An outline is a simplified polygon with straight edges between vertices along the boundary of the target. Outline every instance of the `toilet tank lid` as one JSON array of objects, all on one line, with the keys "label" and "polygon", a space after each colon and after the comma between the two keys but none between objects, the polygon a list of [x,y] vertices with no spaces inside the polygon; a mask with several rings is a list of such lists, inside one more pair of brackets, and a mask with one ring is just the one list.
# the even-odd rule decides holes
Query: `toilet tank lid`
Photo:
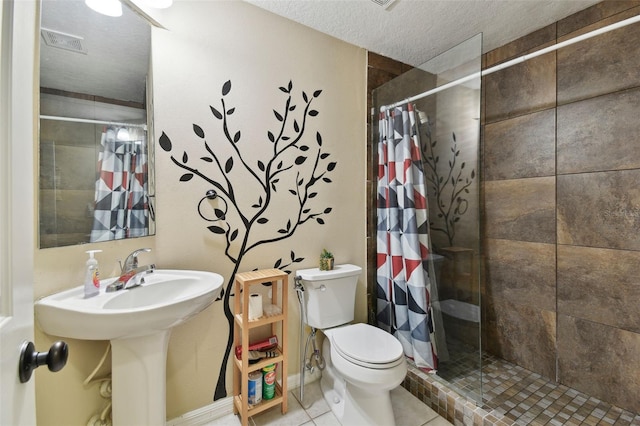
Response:
[{"label": "toilet tank lid", "polygon": [[296,275],[305,280],[311,281],[318,280],[336,279],[361,274],[362,268],[358,266],[350,264],[343,264],[341,265],[335,265],[334,269],[327,271],[321,270],[318,268],[314,268],[299,270],[296,271]]}]

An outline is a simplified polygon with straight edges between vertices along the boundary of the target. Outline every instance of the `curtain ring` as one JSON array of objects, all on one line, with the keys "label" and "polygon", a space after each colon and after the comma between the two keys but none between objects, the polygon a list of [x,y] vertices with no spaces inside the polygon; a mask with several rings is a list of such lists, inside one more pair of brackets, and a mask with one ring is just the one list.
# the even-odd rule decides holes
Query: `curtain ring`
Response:
[{"label": "curtain ring", "polygon": [[[217,192],[213,189],[209,189],[206,193],[204,197],[202,197],[198,204],[197,210],[200,217],[206,221],[210,222],[214,222],[224,220],[226,216],[228,209],[228,205],[226,201],[222,197],[218,197]],[[201,210],[202,205],[203,201],[208,200],[213,200],[218,198],[224,205],[223,209],[214,208],[214,212],[215,218],[209,218],[204,215]]]}]

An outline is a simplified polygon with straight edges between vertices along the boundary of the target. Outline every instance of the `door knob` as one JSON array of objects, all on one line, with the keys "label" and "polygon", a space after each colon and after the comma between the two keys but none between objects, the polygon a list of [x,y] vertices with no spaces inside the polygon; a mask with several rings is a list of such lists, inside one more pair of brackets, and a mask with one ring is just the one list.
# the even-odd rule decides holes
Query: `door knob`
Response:
[{"label": "door knob", "polygon": [[35,345],[31,342],[24,342],[21,348],[19,364],[19,377],[21,383],[26,383],[30,378],[34,369],[42,365],[47,365],[50,371],[55,372],[61,370],[66,364],[69,352],[67,344],[63,341],[56,341],[47,352],[36,352]]}]

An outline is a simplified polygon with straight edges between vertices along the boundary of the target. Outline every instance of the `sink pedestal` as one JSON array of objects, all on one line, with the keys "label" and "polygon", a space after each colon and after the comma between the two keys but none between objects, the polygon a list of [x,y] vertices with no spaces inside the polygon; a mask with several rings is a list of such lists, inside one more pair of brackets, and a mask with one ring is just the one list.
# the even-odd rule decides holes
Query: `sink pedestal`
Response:
[{"label": "sink pedestal", "polygon": [[112,356],[112,414],[114,426],[135,425],[153,426],[166,424],[166,365],[168,345],[171,329],[145,336],[111,340]]}]

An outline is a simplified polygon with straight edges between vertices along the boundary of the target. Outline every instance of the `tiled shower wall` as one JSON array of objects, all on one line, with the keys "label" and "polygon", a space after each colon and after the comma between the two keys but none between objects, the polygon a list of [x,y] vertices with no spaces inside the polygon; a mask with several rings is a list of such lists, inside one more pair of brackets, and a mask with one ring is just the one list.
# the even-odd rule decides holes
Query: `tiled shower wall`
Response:
[{"label": "tiled shower wall", "polygon": [[[485,350],[563,384],[632,411],[640,413],[640,282],[640,70],[640,24],[634,24],[486,76],[483,82],[484,210],[485,285],[483,299],[486,339]],[[640,13],[640,2],[606,1],[486,54],[484,67],[488,67]]]},{"label": "tiled shower wall", "polygon": [[[635,412],[640,412],[640,314],[637,307],[640,297],[640,156],[640,24],[635,24],[487,76],[483,82],[483,192],[484,278],[483,293],[485,350],[563,384]],[[484,68],[640,13],[640,1],[605,1],[484,55]],[[375,288],[375,169],[369,144],[369,231],[368,235],[369,289]],[[410,67],[370,53],[369,60],[369,92]]]}]

